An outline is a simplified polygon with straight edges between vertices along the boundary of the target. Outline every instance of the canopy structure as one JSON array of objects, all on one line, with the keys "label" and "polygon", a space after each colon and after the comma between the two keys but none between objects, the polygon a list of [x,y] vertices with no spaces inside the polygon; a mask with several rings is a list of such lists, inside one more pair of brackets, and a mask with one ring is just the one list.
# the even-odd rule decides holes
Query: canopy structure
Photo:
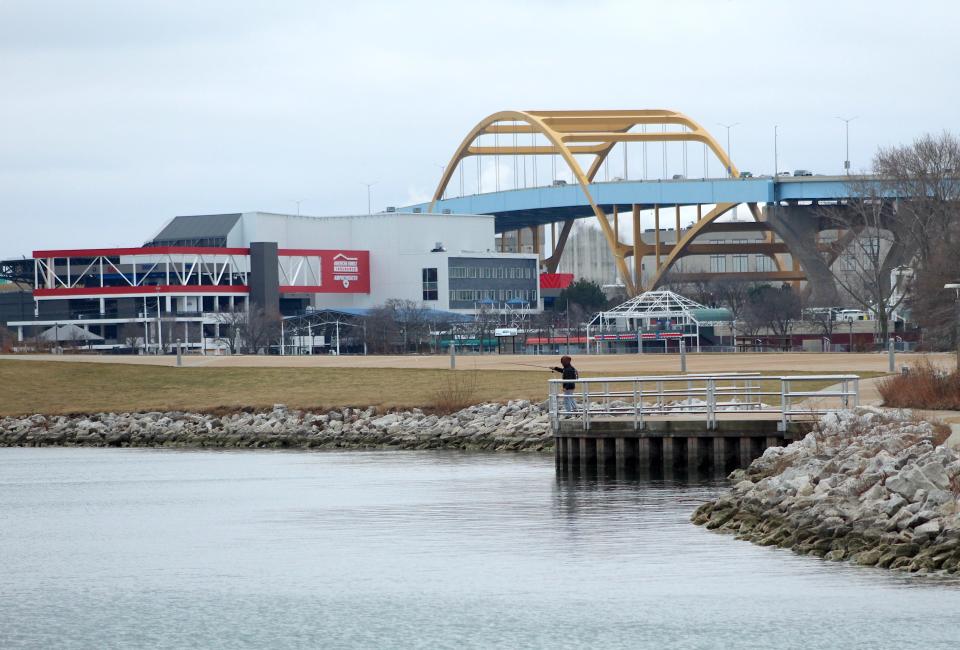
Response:
[{"label": "canopy structure", "polygon": [[643,341],[664,341],[665,348],[669,340],[685,341],[689,347],[700,350],[700,326],[732,321],[732,316],[728,309],[709,308],[674,292],[667,290],[658,290],[645,292],[609,310],[598,313],[588,325],[587,336],[590,341],[636,341],[641,347]]},{"label": "canopy structure", "polygon": [[87,342],[104,341],[103,337],[90,332],[74,324],[67,324],[65,325],[55,326],[43,331],[38,338],[43,341],[64,343],[75,342]]}]

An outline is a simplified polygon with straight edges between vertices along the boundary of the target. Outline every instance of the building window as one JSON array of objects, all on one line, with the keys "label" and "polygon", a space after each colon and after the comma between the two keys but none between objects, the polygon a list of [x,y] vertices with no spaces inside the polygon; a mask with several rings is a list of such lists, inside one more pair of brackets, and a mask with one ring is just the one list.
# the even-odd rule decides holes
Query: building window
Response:
[{"label": "building window", "polygon": [[737,254],[733,256],[732,262],[733,266],[733,272],[737,272],[740,273],[749,271],[748,264],[748,255],[744,254]]},{"label": "building window", "polygon": [[422,299],[425,301],[434,301],[438,300],[438,295],[437,268],[422,268]]},{"label": "building window", "polygon": [[722,273],[726,272],[726,255],[710,255],[710,271],[713,273]]},{"label": "building window", "polygon": [[765,255],[758,254],[755,261],[756,265],[756,270],[759,272],[769,272],[773,271],[773,260],[769,257]]}]

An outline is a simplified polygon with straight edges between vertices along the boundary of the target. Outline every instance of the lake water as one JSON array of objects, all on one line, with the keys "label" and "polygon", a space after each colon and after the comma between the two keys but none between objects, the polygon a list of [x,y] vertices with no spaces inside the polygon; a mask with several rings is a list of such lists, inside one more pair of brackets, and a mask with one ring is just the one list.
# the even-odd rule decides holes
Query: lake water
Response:
[{"label": "lake water", "polygon": [[727,648],[958,647],[960,580],[905,575],[823,561],[742,542],[692,526],[687,519],[697,505],[723,489],[722,483],[557,481],[551,456],[422,452],[232,452],[0,448],[0,647],[449,648],[478,647]]}]

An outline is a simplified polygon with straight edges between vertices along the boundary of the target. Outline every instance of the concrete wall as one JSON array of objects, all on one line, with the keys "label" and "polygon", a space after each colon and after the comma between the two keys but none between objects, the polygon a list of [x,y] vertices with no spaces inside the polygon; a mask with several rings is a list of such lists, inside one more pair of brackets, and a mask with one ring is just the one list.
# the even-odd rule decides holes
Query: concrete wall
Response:
[{"label": "concrete wall", "polygon": [[[430,308],[449,310],[449,257],[471,257],[510,263],[517,259],[537,260],[537,256],[529,254],[508,254],[492,252],[495,246],[494,217],[485,215],[451,215],[396,213],[337,217],[313,217],[255,212],[244,214],[227,239],[230,246],[246,246],[255,241],[276,241],[279,248],[370,250],[371,294],[316,294],[313,298],[314,305],[320,307],[346,307],[365,308],[383,304],[388,298],[422,301],[422,269],[435,267],[438,271],[438,300],[427,303]],[[443,245],[443,252],[431,252],[438,242]]]},{"label": "concrete wall", "polygon": [[585,221],[577,221],[567,242],[557,269],[557,273],[572,273],[576,279],[586,279],[602,285],[617,283],[617,274],[613,256],[609,249],[605,236],[593,220]]}]

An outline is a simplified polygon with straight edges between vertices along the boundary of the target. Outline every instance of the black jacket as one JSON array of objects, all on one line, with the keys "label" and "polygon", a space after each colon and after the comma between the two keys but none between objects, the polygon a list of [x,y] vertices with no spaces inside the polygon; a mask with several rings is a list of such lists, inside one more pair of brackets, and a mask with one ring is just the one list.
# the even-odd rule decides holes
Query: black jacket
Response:
[{"label": "black jacket", "polygon": [[[577,370],[571,365],[566,367],[552,367],[554,371],[562,373],[562,379],[575,380],[579,378]],[[571,383],[564,383],[562,387],[566,390],[571,390],[575,388],[575,384]]]}]

